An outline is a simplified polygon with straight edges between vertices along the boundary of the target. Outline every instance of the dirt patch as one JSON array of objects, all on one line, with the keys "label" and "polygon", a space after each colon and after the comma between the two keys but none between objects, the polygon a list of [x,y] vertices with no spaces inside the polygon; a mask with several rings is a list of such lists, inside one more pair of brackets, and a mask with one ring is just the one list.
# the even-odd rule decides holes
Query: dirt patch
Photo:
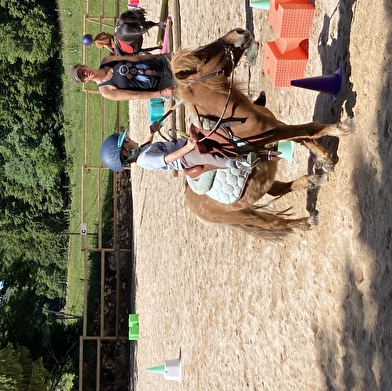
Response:
[{"label": "dirt patch", "polygon": [[[308,232],[296,232],[279,243],[270,243],[228,228],[203,224],[190,214],[183,202],[184,176],[144,171],[136,167],[132,169],[132,184],[137,288],[136,309],[140,317],[140,338],[137,345],[137,390],[189,389],[262,390],[388,390],[392,389],[391,361],[392,225],[391,182],[392,140],[391,75],[391,43],[392,7],[390,3],[347,0],[316,2],[316,13],[311,33],[306,77],[332,73],[340,66],[343,71],[343,88],[335,101],[328,95],[297,88],[274,88],[262,68],[265,43],[277,39],[267,21],[268,12],[250,8],[247,0],[236,4],[227,1],[181,0],[182,43],[184,47],[194,48],[212,41],[236,26],[249,28],[261,44],[256,66],[250,69],[240,66],[235,77],[243,81],[244,91],[256,97],[261,89],[267,93],[267,106],[279,119],[291,124],[317,121],[329,123],[354,114],[358,124],[357,134],[346,138],[324,140],[341,159],[318,194],[295,193],[280,200],[276,207],[293,206],[294,216],[305,216],[308,203],[315,203],[320,213],[321,226]],[[308,172],[310,155],[306,149],[296,145],[292,164],[281,162],[278,178],[285,180],[292,179]],[[181,348],[183,359],[183,380],[181,384],[165,381],[161,375],[147,373],[144,369],[178,357]],[[148,127],[148,102],[130,102],[131,133],[140,139]],[[139,2],[153,15],[158,12],[148,3]]]}]

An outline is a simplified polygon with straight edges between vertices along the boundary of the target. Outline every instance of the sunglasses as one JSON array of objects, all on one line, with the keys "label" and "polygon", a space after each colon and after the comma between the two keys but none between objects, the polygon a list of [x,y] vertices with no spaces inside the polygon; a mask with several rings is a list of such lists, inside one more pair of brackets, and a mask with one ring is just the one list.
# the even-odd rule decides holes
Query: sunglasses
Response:
[{"label": "sunglasses", "polygon": [[[123,143],[121,147],[122,147],[122,151],[121,156],[123,157],[124,163],[129,162],[135,154],[139,152],[140,151],[140,147],[132,149],[129,149],[124,146],[124,143],[131,141],[130,139],[125,138]],[[126,153],[123,152],[125,151]]]}]

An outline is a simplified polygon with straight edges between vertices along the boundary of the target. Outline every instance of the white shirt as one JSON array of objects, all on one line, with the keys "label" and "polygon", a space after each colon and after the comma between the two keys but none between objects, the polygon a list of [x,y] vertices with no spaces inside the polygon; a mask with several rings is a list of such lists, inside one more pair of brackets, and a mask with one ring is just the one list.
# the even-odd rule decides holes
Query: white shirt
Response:
[{"label": "white shirt", "polygon": [[184,138],[180,138],[175,141],[167,142],[157,142],[149,144],[143,147],[136,161],[137,165],[145,169],[152,170],[183,170],[179,159],[168,164],[165,163],[164,158],[167,155],[183,147],[188,140]]}]

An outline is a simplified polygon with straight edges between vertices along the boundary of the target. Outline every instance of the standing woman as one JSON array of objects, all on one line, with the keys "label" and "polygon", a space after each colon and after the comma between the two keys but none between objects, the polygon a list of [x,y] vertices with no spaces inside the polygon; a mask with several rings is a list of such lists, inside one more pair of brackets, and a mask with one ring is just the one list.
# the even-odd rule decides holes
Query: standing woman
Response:
[{"label": "standing woman", "polygon": [[95,69],[85,65],[75,65],[71,70],[71,77],[76,82],[83,83],[91,81],[96,83],[99,91],[104,98],[116,101],[145,99],[171,97],[175,96],[175,89],[173,77],[170,68],[169,59],[167,55],[162,55],[144,54],[146,55],[120,56],[107,56],[101,62],[99,69]]}]

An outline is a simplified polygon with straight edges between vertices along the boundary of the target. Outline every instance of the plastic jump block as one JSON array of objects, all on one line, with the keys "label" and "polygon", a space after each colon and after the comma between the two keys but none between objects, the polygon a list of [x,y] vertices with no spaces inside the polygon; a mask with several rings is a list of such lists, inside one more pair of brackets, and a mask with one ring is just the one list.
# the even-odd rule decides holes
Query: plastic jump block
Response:
[{"label": "plastic jump block", "polygon": [[[304,51],[298,41],[296,43],[292,42],[292,45],[284,45],[284,38],[279,38],[275,41],[266,43],[264,58],[263,69],[270,77],[271,85],[278,87],[283,87],[290,86],[293,79],[299,79],[304,77],[308,59],[308,55]],[[282,49],[290,47],[291,49],[287,51],[282,51]]]},{"label": "plastic jump block", "polygon": [[309,38],[313,22],[315,7],[311,4],[300,4],[285,3],[277,5],[277,9],[275,6],[271,6],[269,11],[268,20],[272,27],[279,37],[284,38]]},{"label": "plastic jump block", "polygon": [[139,322],[138,315],[136,314],[129,314],[129,340],[138,340],[139,336]]},{"label": "plastic jump block", "polygon": [[[150,126],[153,122],[157,121],[163,117],[165,113],[164,108],[164,103],[163,99],[159,98],[151,98],[149,101],[149,116]],[[162,126],[165,123],[161,122]]]},{"label": "plastic jump block", "polygon": [[270,0],[270,11],[272,8],[276,11],[277,10],[279,5],[282,4],[308,4],[308,0]]}]

